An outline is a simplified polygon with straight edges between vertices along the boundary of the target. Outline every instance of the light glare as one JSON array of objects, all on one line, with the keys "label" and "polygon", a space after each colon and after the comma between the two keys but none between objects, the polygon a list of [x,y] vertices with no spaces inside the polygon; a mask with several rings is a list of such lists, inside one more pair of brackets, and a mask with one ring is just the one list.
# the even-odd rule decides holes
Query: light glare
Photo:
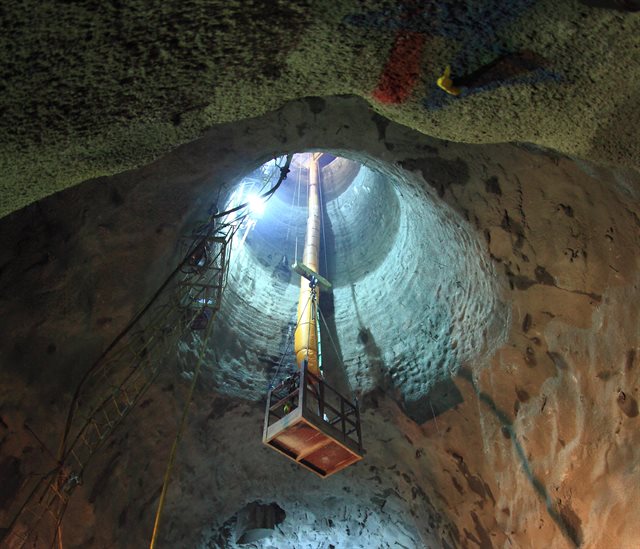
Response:
[{"label": "light glare", "polygon": [[265,211],[266,205],[266,201],[258,195],[253,194],[249,196],[247,200],[251,211],[255,217],[259,217],[263,215]]}]

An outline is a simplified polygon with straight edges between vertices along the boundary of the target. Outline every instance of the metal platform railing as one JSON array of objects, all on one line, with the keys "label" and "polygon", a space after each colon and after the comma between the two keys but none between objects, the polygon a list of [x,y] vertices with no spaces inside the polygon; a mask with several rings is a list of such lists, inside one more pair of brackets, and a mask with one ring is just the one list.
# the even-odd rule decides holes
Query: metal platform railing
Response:
[{"label": "metal platform railing", "polygon": [[268,392],[263,433],[263,442],[277,451],[324,478],[362,459],[364,453],[359,408],[357,402],[350,401],[319,377],[309,372],[305,363],[300,371]]}]

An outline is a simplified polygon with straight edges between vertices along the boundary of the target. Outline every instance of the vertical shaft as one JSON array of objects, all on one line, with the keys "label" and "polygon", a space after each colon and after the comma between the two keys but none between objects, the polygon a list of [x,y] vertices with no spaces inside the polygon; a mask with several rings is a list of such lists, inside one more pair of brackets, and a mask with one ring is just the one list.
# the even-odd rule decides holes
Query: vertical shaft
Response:
[{"label": "vertical shaft", "polygon": [[[301,277],[300,296],[298,306],[298,323],[295,334],[295,348],[296,359],[299,369],[307,358],[309,372],[319,376],[318,355],[317,318],[316,308],[320,290],[316,287],[314,300],[308,279]],[[319,168],[319,159],[322,153],[313,153],[309,163],[309,189],[307,226],[303,256],[303,263],[318,274],[319,271],[319,255],[321,228],[320,202],[319,187],[320,183]]]}]

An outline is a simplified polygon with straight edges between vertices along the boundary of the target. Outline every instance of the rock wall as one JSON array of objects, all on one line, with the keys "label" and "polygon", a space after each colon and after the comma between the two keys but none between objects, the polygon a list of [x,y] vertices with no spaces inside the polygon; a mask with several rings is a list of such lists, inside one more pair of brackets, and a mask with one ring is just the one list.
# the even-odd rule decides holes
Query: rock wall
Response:
[{"label": "rock wall", "polygon": [[[634,511],[639,495],[638,374],[638,321],[635,304],[638,297],[639,175],[631,170],[602,168],[540,149],[510,145],[465,145],[437,141],[381,118],[357,98],[299,100],[263,117],[213,128],[206,136],[137,171],[87,182],[0,220],[1,351],[0,479],[23,479],[52,467],[51,459],[35,437],[55,450],[69,394],[80,374],[154,290],[175,262],[178,238],[209,205],[211,192],[223,182],[231,182],[269,157],[287,150],[324,149],[373,157],[408,171],[423,185],[422,198],[448,210],[479,242],[477,252],[504,283],[498,298],[510,305],[505,341],[486,356],[463,362],[445,389],[455,393],[452,405],[430,408],[419,423],[406,416],[400,395],[387,386],[363,396],[366,460],[324,483],[260,446],[261,407],[241,399],[220,396],[212,376],[204,376],[198,388],[170,496],[161,542],[171,547],[216,546],[226,535],[225,524],[250,501],[276,502],[288,515],[271,541],[261,542],[263,547],[362,547],[399,541],[408,547],[636,547],[640,534]],[[164,465],[187,386],[176,368],[169,369],[89,468],[71,503],[63,528],[68,547],[141,546],[148,540]],[[3,482],[2,526],[19,500],[18,482]],[[361,348],[363,369],[377,367],[362,340],[344,342]],[[387,298],[391,312],[401,302],[391,292]],[[416,313],[407,302],[393,314]],[[378,360],[387,365],[383,348]]]},{"label": "rock wall", "polygon": [[[637,166],[639,155],[638,35],[640,20],[634,1],[550,0],[475,1],[439,0],[433,2],[360,0],[246,2],[235,0],[169,0],[158,4],[140,0],[74,3],[33,0],[9,0],[3,4],[0,61],[2,81],[0,136],[0,215],[5,215],[38,199],[88,179],[146,165],[178,145],[200,137],[214,124],[261,115],[299,97],[353,94],[365,99],[384,116],[439,138],[473,143],[528,142],[599,161]],[[462,94],[456,98],[437,87],[436,82],[448,65]]]}]

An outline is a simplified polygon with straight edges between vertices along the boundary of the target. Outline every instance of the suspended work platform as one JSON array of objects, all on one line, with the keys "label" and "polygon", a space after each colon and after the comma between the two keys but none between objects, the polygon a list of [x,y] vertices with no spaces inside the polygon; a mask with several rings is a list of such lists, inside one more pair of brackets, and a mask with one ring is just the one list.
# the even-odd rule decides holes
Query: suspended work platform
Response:
[{"label": "suspended work platform", "polygon": [[309,372],[305,363],[299,373],[287,379],[268,393],[263,435],[263,443],[318,475],[325,478],[362,459],[364,455],[358,404],[345,398],[323,380]]}]

